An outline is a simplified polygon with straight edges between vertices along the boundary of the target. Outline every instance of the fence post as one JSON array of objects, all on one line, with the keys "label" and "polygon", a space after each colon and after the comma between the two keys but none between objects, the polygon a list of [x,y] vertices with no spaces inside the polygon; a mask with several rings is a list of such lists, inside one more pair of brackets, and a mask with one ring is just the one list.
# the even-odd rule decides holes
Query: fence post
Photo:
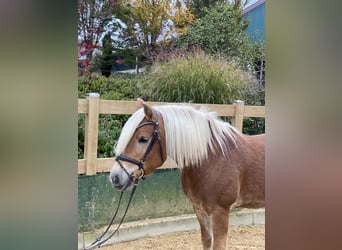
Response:
[{"label": "fence post", "polygon": [[89,93],[86,98],[88,101],[88,113],[86,114],[85,125],[85,136],[84,153],[84,157],[86,160],[86,175],[95,175],[97,166],[97,157],[98,135],[98,128],[99,106],[99,99],[100,95],[97,93]]},{"label": "fence post", "polygon": [[244,108],[244,101],[239,100],[235,100],[233,105],[235,106],[235,113],[233,121],[233,126],[239,130],[241,132],[242,132],[243,126]]}]

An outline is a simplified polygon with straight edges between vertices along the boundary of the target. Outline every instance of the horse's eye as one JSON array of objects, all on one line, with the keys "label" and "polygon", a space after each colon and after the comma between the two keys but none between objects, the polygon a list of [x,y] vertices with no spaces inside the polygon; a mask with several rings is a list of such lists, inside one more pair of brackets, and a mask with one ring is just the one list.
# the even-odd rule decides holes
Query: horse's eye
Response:
[{"label": "horse's eye", "polygon": [[139,136],[138,142],[141,143],[147,143],[148,142],[148,138],[143,136],[141,136],[140,138]]}]

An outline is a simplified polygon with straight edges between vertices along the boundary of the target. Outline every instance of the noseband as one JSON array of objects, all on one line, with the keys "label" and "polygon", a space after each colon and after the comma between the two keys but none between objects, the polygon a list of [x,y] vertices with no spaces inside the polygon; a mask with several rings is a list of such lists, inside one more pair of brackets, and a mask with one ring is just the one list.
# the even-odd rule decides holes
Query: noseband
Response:
[{"label": "noseband", "polygon": [[[117,161],[119,165],[128,176],[132,181],[134,177],[139,179],[143,178],[145,174],[144,165],[146,159],[150,153],[156,140],[158,140],[159,146],[160,151],[161,161],[163,161],[163,153],[161,141],[160,136],[158,132],[159,125],[158,120],[158,114],[156,110],[152,108],[153,114],[155,118],[155,120],[145,122],[139,125],[136,129],[136,130],[140,128],[148,125],[152,125],[154,128],[153,134],[149,144],[143,156],[139,161],[128,156],[122,154],[117,157],[116,160]],[[134,172],[130,175],[123,165],[122,165],[121,161],[125,161],[134,164],[138,166],[138,168],[142,173],[139,177],[135,176]]]}]

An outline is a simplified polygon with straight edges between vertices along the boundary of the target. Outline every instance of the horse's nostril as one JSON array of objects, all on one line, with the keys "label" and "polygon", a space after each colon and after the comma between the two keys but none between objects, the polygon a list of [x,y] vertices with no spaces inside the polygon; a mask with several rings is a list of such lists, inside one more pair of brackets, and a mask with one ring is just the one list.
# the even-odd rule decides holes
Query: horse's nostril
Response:
[{"label": "horse's nostril", "polygon": [[115,184],[119,184],[119,178],[116,174],[112,179],[114,185]]}]

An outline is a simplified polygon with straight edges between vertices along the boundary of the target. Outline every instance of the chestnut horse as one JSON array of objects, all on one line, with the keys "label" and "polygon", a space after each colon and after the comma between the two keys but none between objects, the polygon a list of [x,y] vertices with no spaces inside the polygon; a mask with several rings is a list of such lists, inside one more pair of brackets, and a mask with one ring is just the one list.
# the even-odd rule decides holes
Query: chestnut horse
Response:
[{"label": "chestnut horse", "polygon": [[214,113],[203,110],[197,110],[188,105],[175,105],[157,106],[152,108],[140,99],[138,99],[138,104],[141,108],[136,111],[125,124],[120,135],[115,151],[118,156],[110,174],[110,179],[114,187],[120,190],[124,190],[134,185],[138,179],[149,174],[162,165],[168,156],[176,162],[182,173],[182,186],[185,194],[192,204],[200,225],[203,249],[213,249],[217,250],[226,249],[226,244],[230,209],[238,207],[253,208],[259,208],[264,206],[265,194],[264,183],[265,175],[264,171],[265,167],[264,152],[265,135],[248,136],[241,133],[229,124],[219,119]]}]

